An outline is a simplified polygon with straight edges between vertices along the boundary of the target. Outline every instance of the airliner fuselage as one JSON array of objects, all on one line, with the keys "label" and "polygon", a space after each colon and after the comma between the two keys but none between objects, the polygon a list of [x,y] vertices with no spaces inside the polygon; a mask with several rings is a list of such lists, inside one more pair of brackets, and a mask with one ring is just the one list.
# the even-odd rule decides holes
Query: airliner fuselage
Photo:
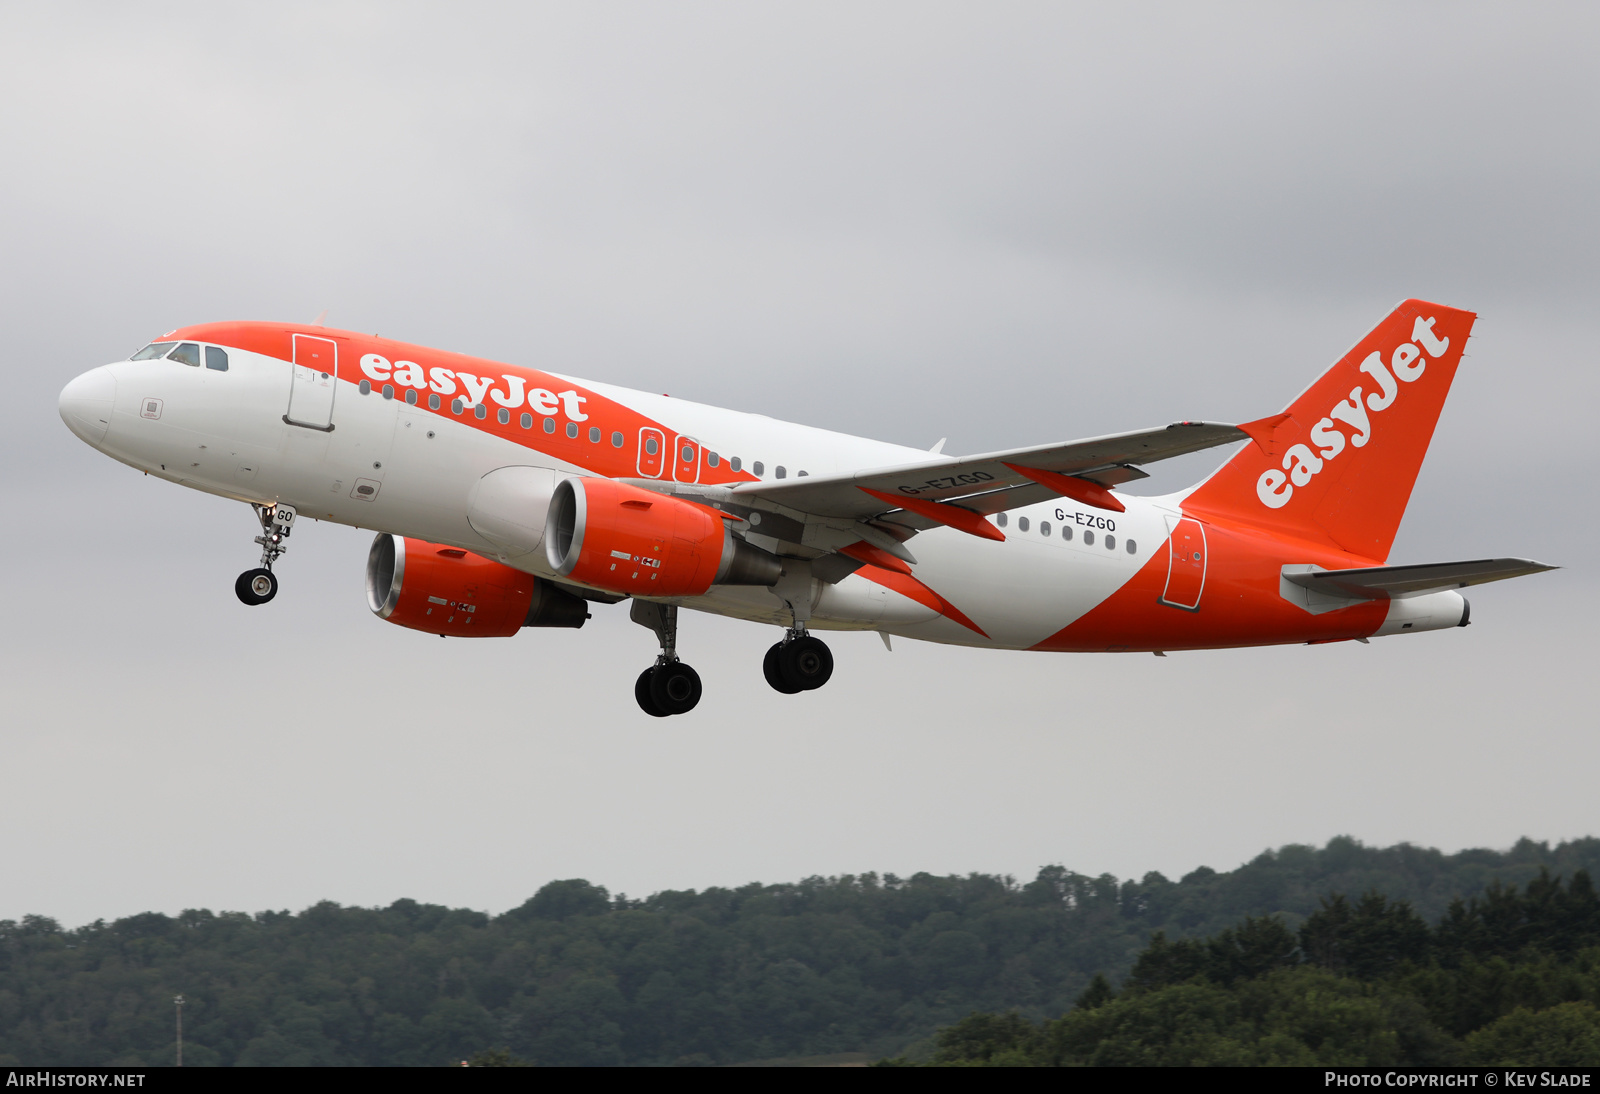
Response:
[{"label": "airliner fuselage", "polygon": [[[241,577],[240,599],[257,604],[276,591],[272,567],[297,516],[380,531],[368,584],[373,610],[416,629],[466,635],[493,615],[496,597],[520,613],[524,594],[570,605],[634,600],[636,618],[662,636],[663,658],[640,679],[640,703],[650,714],[679,713],[670,695],[651,700],[648,676],[676,665],[677,606],[785,627],[786,641],[821,646],[808,630],[869,629],[913,639],[1010,649],[1146,651],[1352,639],[1465,624],[1468,609],[1456,586],[1516,574],[1504,559],[1430,583],[1424,567],[1384,567],[1389,544],[1471,325],[1472,315],[1409,300],[1284,414],[1240,427],[1200,423],[974,457],[945,456],[750,414],[339,330],[270,323],[217,323],[172,331],[127,360],[94,368],[61,393],[62,418],[84,442],[149,475],[255,506],[263,524],[263,566]],[[1200,488],[1153,499],[1114,492],[1144,463],[1241,439],[1250,443]],[[769,653],[768,678],[781,692],[821,686],[800,670],[788,673]],[[419,583],[410,609],[403,582]]]}]

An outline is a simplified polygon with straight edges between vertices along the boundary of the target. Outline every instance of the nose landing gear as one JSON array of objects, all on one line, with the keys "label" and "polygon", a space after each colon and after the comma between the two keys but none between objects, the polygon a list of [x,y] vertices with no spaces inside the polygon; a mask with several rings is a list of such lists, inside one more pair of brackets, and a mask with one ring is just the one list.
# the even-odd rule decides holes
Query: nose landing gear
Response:
[{"label": "nose landing gear", "polygon": [[261,506],[252,504],[263,533],[253,541],[263,547],[260,567],[242,573],[235,582],[235,592],[240,601],[249,606],[264,604],[273,599],[278,591],[279,583],[272,571],[273,564],[288,549],[284,542],[290,534],[296,517],[296,510],[290,505]]},{"label": "nose landing gear", "polygon": [[833,657],[826,643],[808,634],[801,626],[789,630],[783,640],[770,648],[763,661],[763,673],[770,686],[780,693],[789,694],[818,689],[827,683],[833,671]]},{"label": "nose landing gear", "polygon": [[630,609],[630,619],[652,630],[661,642],[662,650],[655,663],[638,677],[634,690],[636,701],[643,711],[655,717],[665,717],[687,713],[697,705],[703,692],[701,680],[695,670],[677,659],[676,651],[677,607],[634,599]]},{"label": "nose landing gear", "polygon": [[237,579],[235,585],[236,595],[242,603],[252,606],[266,603],[275,597],[278,589],[278,581],[270,570],[263,568],[257,568],[242,573]]}]

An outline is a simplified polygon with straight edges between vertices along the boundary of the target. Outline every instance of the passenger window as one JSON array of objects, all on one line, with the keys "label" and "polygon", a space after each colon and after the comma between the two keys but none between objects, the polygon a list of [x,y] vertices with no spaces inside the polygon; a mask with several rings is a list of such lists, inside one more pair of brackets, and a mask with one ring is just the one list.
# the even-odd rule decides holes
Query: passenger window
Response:
[{"label": "passenger window", "polygon": [[775,468],[775,475],[777,479],[782,479],[786,478],[786,470],[784,466],[780,465]]},{"label": "passenger window", "polygon": [[800,470],[798,473],[798,477],[808,477],[808,471],[804,470]]},{"label": "passenger window", "polygon": [[555,424],[553,418],[545,418],[543,421],[543,431],[548,434],[553,434],[555,431]]},{"label": "passenger window", "polygon": [[733,457],[730,461],[730,470],[737,473],[741,470],[741,457]]},{"label": "passenger window", "polygon": [[1071,541],[1073,538],[1073,530],[1070,526],[1064,525],[1061,531],[1061,536],[1064,541]]},{"label": "passenger window", "polygon": [[611,443],[614,448],[622,448],[625,442],[623,433],[619,431],[614,431],[611,436]]},{"label": "passenger window", "polygon": [[647,454],[652,456],[658,453],[659,447],[658,441],[654,436],[646,437],[645,444],[645,449]]},{"label": "passenger window", "polygon": [[1003,528],[1007,526],[1008,522],[1008,517],[1006,513],[1002,512],[996,515],[996,522],[999,527]]},{"label": "passenger window", "polygon": [[577,439],[579,432],[579,426],[574,422],[569,422],[566,427],[566,434],[568,438]]},{"label": "passenger window", "polygon": [[358,385],[358,392],[362,395],[366,395],[370,393],[371,389],[371,385],[369,381],[363,378]]},{"label": "passenger window", "polygon": [[481,403],[475,406],[474,411],[476,417],[481,420],[487,417],[487,407]]},{"label": "passenger window", "polygon": [[441,400],[439,394],[430,394],[428,402],[429,409],[437,411],[441,405]]},{"label": "passenger window", "polygon": [[229,366],[228,356],[225,350],[216,346],[205,346],[205,361],[207,369],[226,372]]},{"label": "passenger window", "polygon": [[1114,535],[1109,534],[1105,536],[1105,545],[1108,550],[1114,550],[1116,545],[1116,540]]},{"label": "passenger window", "polygon": [[458,398],[452,400],[451,405],[451,412],[458,415],[462,413],[464,408],[464,403],[462,399]]},{"label": "passenger window", "polygon": [[176,344],[171,342],[149,344],[132,356],[130,360],[137,361],[155,359],[163,357]]},{"label": "passenger window", "polygon": [[764,477],[764,466],[762,461],[756,461],[753,465],[753,473],[759,478]]},{"label": "passenger window", "polygon": [[600,443],[602,434],[601,431],[598,427],[591,426],[589,432],[589,439],[591,443]]},{"label": "passenger window", "polygon": [[405,400],[408,405],[415,406],[418,401],[418,396],[415,389],[408,388],[405,396]]},{"label": "passenger window", "polygon": [[389,384],[385,384],[382,390],[382,397],[386,400],[393,400],[394,392],[393,386]]},{"label": "passenger window", "polygon": [[1047,521],[1040,521],[1040,532],[1042,536],[1047,537],[1051,536],[1051,524]]},{"label": "passenger window", "polygon": [[168,355],[169,359],[194,367],[199,367],[200,363],[199,345],[185,342],[179,345]]},{"label": "passenger window", "polygon": [[520,418],[520,427],[525,430],[531,429],[532,425],[532,414],[523,411]]},{"label": "passenger window", "polygon": [[505,408],[499,408],[497,415],[497,419],[501,425],[508,425],[510,422],[510,411]]},{"label": "passenger window", "polygon": [[1125,544],[1125,549],[1129,555],[1135,555],[1137,550],[1135,541],[1128,539]]},{"label": "passenger window", "polygon": [[1018,530],[1022,532],[1028,532],[1030,525],[1029,518],[1020,515],[1017,522]]},{"label": "passenger window", "polygon": [[1083,541],[1086,545],[1093,545],[1094,541],[1094,534],[1092,530],[1086,530],[1084,534]]},{"label": "passenger window", "polygon": [[720,458],[718,454],[714,452],[708,452],[706,458],[708,466],[715,468],[720,464]]}]

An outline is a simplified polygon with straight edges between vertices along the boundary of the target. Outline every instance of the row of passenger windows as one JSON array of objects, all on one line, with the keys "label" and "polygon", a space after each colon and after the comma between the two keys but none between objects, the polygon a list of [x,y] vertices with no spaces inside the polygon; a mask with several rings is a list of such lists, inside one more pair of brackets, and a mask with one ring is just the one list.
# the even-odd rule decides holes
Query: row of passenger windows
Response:
[{"label": "row of passenger windows", "polygon": [[165,342],[149,344],[132,356],[130,360],[139,361],[163,358],[179,362],[192,367],[200,367],[203,352],[205,367],[214,371],[228,371],[228,356],[226,351],[220,347],[189,342]]},{"label": "row of passenger windows", "polygon": [[[1060,538],[1070,542],[1074,537],[1074,530],[1072,526],[1064,524],[1059,528]],[[1052,524],[1048,521],[1039,521],[1038,526],[1039,535],[1047,538],[1052,535]],[[1103,536],[1104,546],[1109,550],[1115,550],[1117,546],[1117,537],[1113,534],[1108,533]],[[1028,532],[1030,528],[1030,518],[1020,515],[1017,519],[1017,527],[1020,532]],[[1084,545],[1093,545],[1096,541],[1095,531],[1086,528],[1082,533]],[[1126,552],[1134,556],[1137,552],[1137,542],[1129,538],[1123,541]],[[996,515],[996,524],[1002,528],[1008,525],[1008,515],[1003,512]]]},{"label": "row of passenger windows", "polygon": [[[655,457],[661,449],[657,438],[647,436],[644,441],[645,454]],[[600,444],[605,434],[599,426],[591,426],[586,429],[589,442]],[[584,430],[578,423],[569,421],[565,426],[565,435],[576,440]],[[678,456],[683,463],[692,463],[696,457],[694,447],[685,445]],[[609,438],[612,447],[620,449],[626,444],[625,435],[619,431],[612,431]],[[543,433],[553,434],[558,430],[554,417],[541,417]],[[708,451],[704,455],[708,466],[715,468],[721,465],[723,458],[719,453]],[[416,406],[420,399],[416,389],[407,387],[404,396],[406,404]],[[466,409],[465,401],[459,397],[451,400],[450,411],[460,416]],[[441,410],[442,400],[438,393],[429,393],[427,405],[430,410]],[[497,421],[503,425],[510,425],[512,412],[505,407],[497,410]],[[534,415],[522,411],[519,422],[522,429],[533,429]],[[758,478],[765,478],[765,465],[761,460],[750,464],[750,471]],[[743,469],[741,457],[734,456],[727,460],[730,470],[737,473]],[[473,408],[474,416],[481,420],[488,417],[488,407],[481,403]],[[395,396],[394,385],[385,383],[381,390],[382,398],[392,400]],[[357,387],[362,395],[370,394],[374,387],[364,378]],[[775,479],[786,479],[788,471],[784,465],[774,467]],[[807,470],[799,470],[798,477],[808,477]]]}]

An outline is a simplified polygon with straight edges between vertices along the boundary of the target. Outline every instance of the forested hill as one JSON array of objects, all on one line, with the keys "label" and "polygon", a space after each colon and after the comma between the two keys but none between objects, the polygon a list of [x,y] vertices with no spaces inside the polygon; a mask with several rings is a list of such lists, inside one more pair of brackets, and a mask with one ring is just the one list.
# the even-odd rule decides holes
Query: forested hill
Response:
[{"label": "forested hill", "polygon": [[1129,882],[1046,866],[1030,883],[997,876],[861,875],[700,891],[669,891],[633,901],[581,880],[553,882],[501,917],[402,900],[380,910],[321,903],[301,912],[144,914],[67,931],[42,916],[0,922],[0,1063],[156,1065],[172,1061],[173,995],[185,995],[185,1064],[446,1064],[495,1046],[540,1064],[707,1063],[856,1051],[890,1055],[974,1010],[1018,1010],[1036,1019],[1062,1015],[1099,971],[1121,983],[1156,929],[1172,939],[1216,934],[1246,916],[1280,915],[1292,931],[1331,893],[1381,892],[1437,922],[1454,898],[1478,896],[1493,880],[1523,886],[1545,868],[1553,874],[1600,873],[1600,838],[1550,845],[1523,840],[1508,852],[1466,851],[1452,856],[1405,845],[1379,850],[1338,838],[1322,848],[1287,846],[1226,874],[1201,867],[1175,883],[1155,873]]}]

